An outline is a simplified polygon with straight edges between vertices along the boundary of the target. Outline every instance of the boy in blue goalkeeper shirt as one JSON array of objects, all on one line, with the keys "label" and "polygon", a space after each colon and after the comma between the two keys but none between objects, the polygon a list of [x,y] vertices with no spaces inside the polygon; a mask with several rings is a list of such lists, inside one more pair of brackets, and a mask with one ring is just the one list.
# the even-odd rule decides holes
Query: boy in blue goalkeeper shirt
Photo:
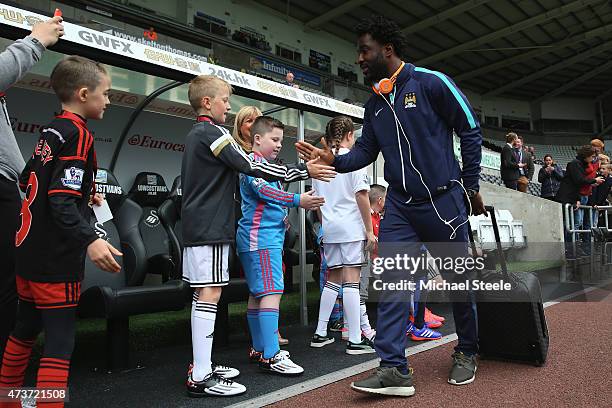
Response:
[{"label": "boy in blue goalkeeper shirt", "polygon": [[[248,356],[252,362],[258,361],[260,369],[282,375],[298,375],[303,373],[303,368],[291,361],[289,353],[279,348],[278,331],[279,303],[284,289],[282,265],[282,255],[288,207],[317,208],[324,203],[324,198],[313,196],[313,191],[299,195],[283,191],[281,182],[268,182],[262,179],[240,174],[240,189],[242,200],[242,217],[239,222],[237,233],[237,249],[246,277],[250,293],[248,304],[247,317],[253,345]],[[276,119],[266,116],[261,116],[256,119],[251,128],[253,149],[251,156],[254,161],[266,162],[275,160],[280,152],[282,145],[284,125]]]}]

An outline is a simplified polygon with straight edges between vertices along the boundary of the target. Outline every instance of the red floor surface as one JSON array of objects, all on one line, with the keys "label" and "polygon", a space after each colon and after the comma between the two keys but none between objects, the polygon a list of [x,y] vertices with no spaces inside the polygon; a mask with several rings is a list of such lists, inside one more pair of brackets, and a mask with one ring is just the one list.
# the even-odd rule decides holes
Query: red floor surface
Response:
[{"label": "red floor surface", "polygon": [[366,377],[369,373],[361,374],[274,404],[278,407],[344,407],[348,406],[379,407],[405,407],[413,406],[422,408],[445,407],[552,407],[612,407],[612,285],[603,290],[596,290],[582,297],[546,308],[546,313],[551,340],[547,363],[544,367],[482,360],[479,365],[475,382],[464,386],[453,386],[447,383],[447,376],[450,366],[453,343],[412,356],[410,362],[415,371],[415,382],[416,394],[409,398],[380,398],[354,392],[349,388],[350,382]]}]

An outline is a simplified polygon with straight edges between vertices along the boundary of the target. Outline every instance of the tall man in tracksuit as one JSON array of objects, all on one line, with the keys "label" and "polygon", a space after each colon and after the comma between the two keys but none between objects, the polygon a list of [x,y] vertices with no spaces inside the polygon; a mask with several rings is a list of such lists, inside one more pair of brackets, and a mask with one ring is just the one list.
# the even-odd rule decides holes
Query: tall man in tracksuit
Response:
[{"label": "tall man in tracksuit", "polygon": [[[362,133],[351,152],[335,158],[326,147],[319,149],[302,142],[296,145],[302,156],[321,157],[324,162],[330,163],[340,172],[349,172],[370,165],[382,151],[385,161],[384,176],[389,185],[385,209],[385,217],[381,222],[379,240],[381,256],[391,245],[400,243],[414,255],[422,243],[426,243],[433,257],[467,257],[467,194],[474,214],[486,213],[478,190],[482,136],[477,118],[465,96],[447,75],[401,62],[405,41],[397,24],[382,17],[374,16],[358,25],[358,62],[366,78],[374,85],[383,83],[383,77],[393,81],[392,92],[385,94],[376,93],[366,102]],[[382,364],[372,376],[352,384],[352,388],[358,391],[385,395],[410,396],[414,394],[412,378],[405,356],[406,339],[405,332],[408,322],[408,292],[387,290],[382,292],[379,307],[375,345]],[[459,385],[470,383],[475,379],[477,344],[477,326],[475,306],[469,292],[454,294],[453,311],[458,339],[448,383]],[[403,270],[385,270],[380,276],[383,282],[396,282],[411,277]],[[463,166],[462,170],[453,154],[453,130],[460,137]],[[452,281],[465,280],[464,276],[447,269],[444,278]]]}]

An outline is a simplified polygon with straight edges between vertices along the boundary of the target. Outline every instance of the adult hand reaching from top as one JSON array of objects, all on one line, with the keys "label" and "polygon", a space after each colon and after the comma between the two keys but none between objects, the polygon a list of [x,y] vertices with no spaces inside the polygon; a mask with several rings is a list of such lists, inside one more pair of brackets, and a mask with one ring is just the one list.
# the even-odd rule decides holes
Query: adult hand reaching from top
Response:
[{"label": "adult hand reaching from top", "polygon": [[324,138],[322,138],[321,141],[323,148],[318,148],[307,142],[300,141],[295,144],[295,146],[300,156],[300,158],[306,161],[313,160],[320,158],[321,163],[329,165],[333,164],[335,157],[331,150],[326,143]]},{"label": "adult hand reaching from top", "polygon": [[32,29],[31,36],[35,38],[46,48],[53,45],[57,42],[60,37],[64,35],[64,28],[62,24],[63,20],[62,16],[56,16],[46,21],[35,24]]}]

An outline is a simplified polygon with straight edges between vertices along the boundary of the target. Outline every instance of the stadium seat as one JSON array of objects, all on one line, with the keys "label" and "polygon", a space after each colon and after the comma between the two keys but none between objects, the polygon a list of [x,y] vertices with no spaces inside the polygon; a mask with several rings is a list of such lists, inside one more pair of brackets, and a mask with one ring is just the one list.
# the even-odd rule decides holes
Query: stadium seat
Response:
[{"label": "stadium seat", "polygon": [[181,209],[181,199],[182,193],[180,176],[176,176],[171,189],[166,200],[158,207],[158,213],[160,221],[168,236],[168,252],[170,265],[172,269],[169,274],[171,279],[182,279],[182,247],[183,249],[181,219],[180,215]]},{"label": "stadium seat", "polygon": [[132,201],[142,207],[142,216],[138,228],[145,244],[147,264],[147,273],[161,275],[163,283],[168,280],[171,270],[171,266],[169,262],[168,241],[168,235],[163,225],[161,225],[158,213],[158,207],[165,201],[168,196],[168,189],[162,176],[156,173],[150,172],[141,172],[136,175],[134,182],[128,196]]},{"label": "stadium seat", "polygon": [[522,248],[527,246],[527,242],[524,233],[523,222],[518,220],[513,220],[510,224],[513,243],[512,247],[518,248]]},{"label": "stadium seat", "polygon": [[[523,225],[522,221],[514,219],[514,218],[509,210],[501,209],[497,211],[498,215],[497,219],[499,224],[502,226],[502,230],[509,231],[510,235],[510,246],[513,248],[521,248],[526,246],[526,242],[525,238],[523,234]],[[500,230],[500,234],[504,235]]]},{"label": "stadium seat", "polygon": [[[482,249],[485,251],[494,251],[496,248],[496,243],[491,219],[482,214],[478,216],[470,216],[469,218],[471,227],[475,231],[474,238],[476,242],[481,244]],[[512,233],[510,223],[508,220],[500,219],[498,217],[498,224],[502,246],[505,249],[511,247],[513,242],[512,239]]]},{"label": "stadium seat", "polygon": [[533,195],[539,197],[541,194],[541,185],[540,183],[530,182],[528,186],[528,192]]},{"label": "stadium seat", "polygon": [[[183,246],[181,222],[181,202],[182,192],[180,176],[177,176],[166,199],[159,207],[158,213],[161,223],[167,234],[169,246],[168,250],[169,258],[172,269],[170,276],[174,279],[182,279],[182,258]],[[229,317],[228,304],[237,302],[246,301],[249,295],[246,279],[234,277],[240,275],[240,263],[233,244],[228,264],[230,274],[230,283],[224,287],[217,309],[217,315],[215,323],[215,345],[225,345],[229,343]]]},{"label": "stadium seat", "polygon": [[147,272],[146,248],[139,230],[139,224],[142,214],[142,208],[126,196],[114,176],[106,170],[99,168],[96,178],[97,191],[105,193],[114,218],[103,224],[98,223],[93,216],[91,223],[99,237],[105,239],[123,252],[123,256],[117,260],[122,263],[121,272],[114,274],[105,272],[99,269],[87,259],[85,267],[85,276],[82,286],[82,293],[78,311],[80,317],[106,318],[107,322],[107,370],[121,369],[129,366],[129,317],[134,315],[179,310],[184,309],[186,294],[186,286],[181,280],[172,280],[160,285],[142,286]]}]

